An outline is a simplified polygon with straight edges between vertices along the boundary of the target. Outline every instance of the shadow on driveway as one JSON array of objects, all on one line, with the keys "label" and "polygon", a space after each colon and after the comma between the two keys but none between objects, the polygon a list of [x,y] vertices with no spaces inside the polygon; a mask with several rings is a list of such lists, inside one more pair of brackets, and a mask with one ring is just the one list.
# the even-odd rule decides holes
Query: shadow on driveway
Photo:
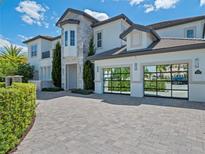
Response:
[{"label": "shadow on driveway", "polygon": [[169,107],[184,108],[190,109],[205,110],[205,103],[199,102],[193,102],[181,99],[160,98],[152,97],[147,97],[141,98],[131,97],[126,95],[108,94],[99,95],[99,94],[84,95],[69,93],[71,92],[62,91],[64,92],[38,92],[37,95],[38,100],[50,100],[59,98],[64,97],[73,97],[87,98],[94,99],[99,99],[102,101],[101,102],[110,104],[115,105],[137,106],[138,106],[142,104],[152,105]]}]

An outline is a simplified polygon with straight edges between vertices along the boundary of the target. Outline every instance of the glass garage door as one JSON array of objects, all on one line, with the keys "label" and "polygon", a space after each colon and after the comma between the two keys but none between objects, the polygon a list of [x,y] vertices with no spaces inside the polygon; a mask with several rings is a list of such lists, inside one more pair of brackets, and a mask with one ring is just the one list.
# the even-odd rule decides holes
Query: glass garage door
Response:
[{"label": "glass garage door", "polygon": [[128,67],[122,67],[118,68],[107,68],[103,69],[103,77],[104,83],[103,87],[104,93],[111,93],[126,94],[130,94],[130,68]]},{"label": "glass garage door", "polygon": [[183,98],[187,99],[188,97],[189,86],[188,85],[188,64],[166,64],[168,65],[164,65],[146,66],[144,68],[144,95],[147,96],[153,96],[166,97],[179,98]]}]

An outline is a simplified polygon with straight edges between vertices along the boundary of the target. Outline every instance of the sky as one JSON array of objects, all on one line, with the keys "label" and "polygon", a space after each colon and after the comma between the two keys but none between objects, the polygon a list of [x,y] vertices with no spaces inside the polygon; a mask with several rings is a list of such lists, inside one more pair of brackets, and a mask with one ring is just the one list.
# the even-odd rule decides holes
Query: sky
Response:
[{"label": "sky", "polygon": [[194,16],[205,15],[205,0],[0,0],[0,48],[11,43],[16,45],[26,51],[26,45],[22,43],[25,40],[33,37],[37,35],[47,35],[56,36],[60,34],[60,29],[55,26],[56,21],[58,20],[67,8],[71,8],[78,9],[87,13],[91,15],[100,20],[104,20],[122,13],[129,17],[132,21],[138,24],[146,25],[162,21],[188,17]]}]

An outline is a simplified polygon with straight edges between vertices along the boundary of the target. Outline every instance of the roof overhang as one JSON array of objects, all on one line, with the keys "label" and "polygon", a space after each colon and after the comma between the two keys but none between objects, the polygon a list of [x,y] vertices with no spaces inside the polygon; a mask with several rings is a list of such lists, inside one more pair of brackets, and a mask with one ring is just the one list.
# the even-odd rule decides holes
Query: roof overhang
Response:
[{"label": "roof overhang", "polygon": [[120,14],[120,15],[110,18],[106,20],[102,21],[92,24],[92,26],[93,28],[106,24],[116,21],[122,19],[126,21],[129,25],[132,25],[133,23],[128,17],[123,14]]},{"label": "roof overhang", "polygon": [[150,33],[158,40],[160,40],[160,36],[156,33],[156,31],[145,26],[137,24],[134,24],[131,26],[126,30],[122,33],[120,34],[120,38],[124,40],[125,40],[125,37],[131,32],[135,29],[139,30],[140,31],[147,32],[145,33]]}]

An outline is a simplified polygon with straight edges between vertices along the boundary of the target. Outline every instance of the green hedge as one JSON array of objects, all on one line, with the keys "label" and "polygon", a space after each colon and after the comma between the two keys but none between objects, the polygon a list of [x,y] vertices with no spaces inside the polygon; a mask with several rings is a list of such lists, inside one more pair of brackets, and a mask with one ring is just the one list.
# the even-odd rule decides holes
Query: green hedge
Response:
[{"label": "green hedge", "polygon": [[52,87],[54,88],[43,88],[42,91],[49,92],[55,92],[64,91],[64,89],[62,88],[56,87]]},{"label": "green hedge", "polygon": [[20,139],[30,125],[35,115],[36,101],[36,89],[34,84],[29,83],[13,83],[12,87],[6,88],[0,88],[0,154],[4,154],[5,153],[12,149],[19,143]]},{"label": "green hedge", "polygon": [[5,83],[4,82],[0,82],[0,88],[4,88],[5,87]]}]

